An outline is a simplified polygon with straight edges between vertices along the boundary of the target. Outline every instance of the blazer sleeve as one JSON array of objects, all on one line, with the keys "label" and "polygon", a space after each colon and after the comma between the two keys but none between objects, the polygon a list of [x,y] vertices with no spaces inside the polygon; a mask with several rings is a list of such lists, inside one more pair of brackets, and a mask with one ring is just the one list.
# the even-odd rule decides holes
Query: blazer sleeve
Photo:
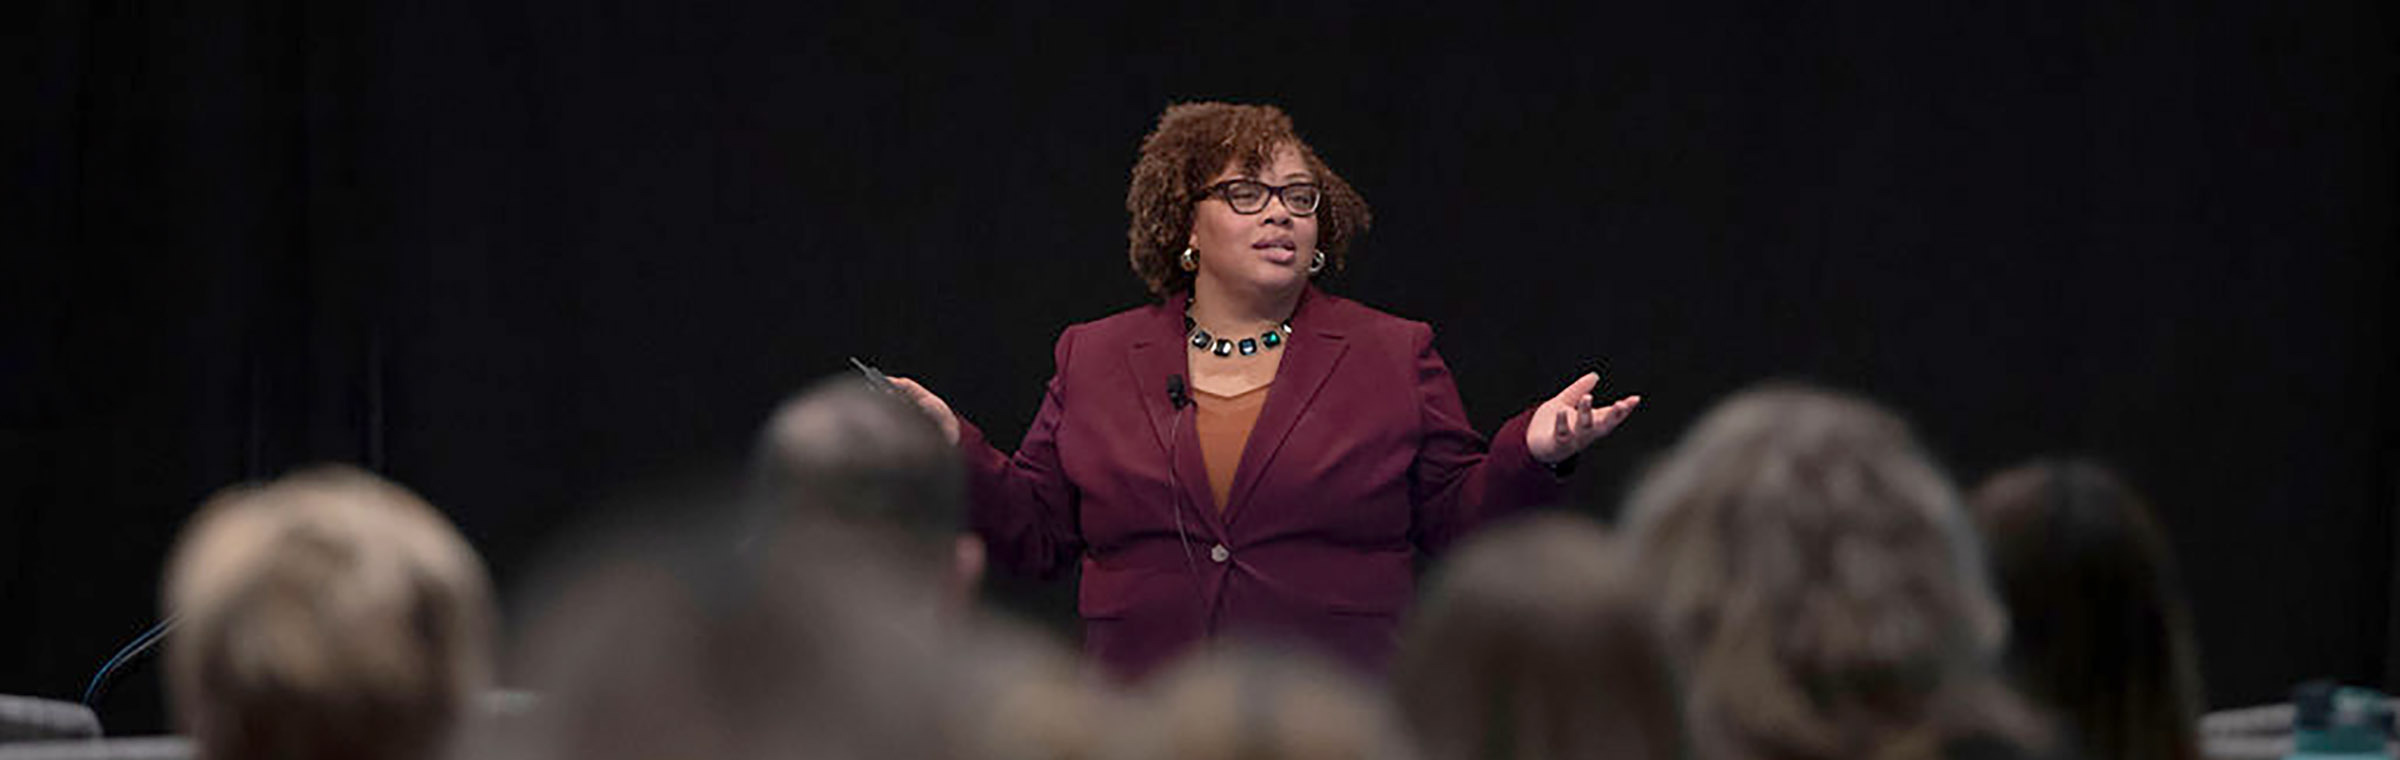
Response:
[{"label": "blazer sleeve", "polygon": [[1564,495],[1565,478],[1531,456],[1524,439],[1532,408],[1502,424],[1490,445],[1471,427],[1451,374],[1432,344],[1432,329],[1421,323],[1411,323],[1421,432],[1418,452],[1410,470],[1413,508],[1412,539],[1422,550],[1435,555],[1486,521],[1520,508],[1555,503]]},{"label": "blazer sleeve", "polygon": [[985,543],[990,561],[1013,573],[1044,578],[1055,578],[1081,554],[1082,543],[1077,523],[1078,492],[1061,468],[1056,436],[1066,410],[1070,391],[1066,385],[1076,329],[1071,326],[1061,335],[1054,349],[1055,373],[1047,385],[1040,409],[1015,453],[1008,456],[992,445],[980,429],[961,417],[959,444],[966,463],[970,495],[969,523]]}]

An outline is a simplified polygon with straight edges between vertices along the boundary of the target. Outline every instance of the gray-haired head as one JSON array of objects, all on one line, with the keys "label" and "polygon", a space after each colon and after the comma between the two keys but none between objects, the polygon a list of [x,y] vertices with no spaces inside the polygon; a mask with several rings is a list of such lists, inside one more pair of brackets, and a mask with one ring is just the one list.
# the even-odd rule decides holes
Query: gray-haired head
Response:
[{"label": "gray-haired head", "polygon": [[843,376],[821,381],[779,405],[760,435],[753,459],[753,506],[765,527],[780,529],[830,522],[885,539],[905,551],[928,560],[949,561],[961,536],[967,531],[964,477],[960,457],[925,414],[907,401],[854,378]]},{"label": "gray-haired head", "polygon": [[1705,754],[1713,756],[1850,757],[1883,752],[1902,737],[1977,735],[2039,742],[2041,738],[2020,704],[1995,687],[1997,658],[2006,634],[2006,617],[1986,575],[1978,540],[1959,493],[1898,416],[1863,398],[1808,387],[1774,384],[1738,394],[1709,411],[1635,490],[1626,509],[1625,532],[1637,560],[1655,579],[1663,636],[1685,673],[1688,711]]}]

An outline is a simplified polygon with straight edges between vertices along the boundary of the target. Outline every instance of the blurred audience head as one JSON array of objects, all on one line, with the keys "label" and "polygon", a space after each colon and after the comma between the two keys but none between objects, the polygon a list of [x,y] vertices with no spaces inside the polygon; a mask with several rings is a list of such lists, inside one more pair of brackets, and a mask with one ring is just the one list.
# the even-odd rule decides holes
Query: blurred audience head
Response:
[{"label": "blurred audience head", "polygon": [[1656,592],[1661,633],[1682,672],[1690,730],[1702,758],[1889,758],[1954,756],[1988,746],[2028,747],[2043,741],[2038,723],[1997,681],[1996,664],[2006,620],[1986,577],[1976,537],[1956,491],[1897,416],[1863,399],[1797,386],[1771,386],[1737,394],[1707,413],[1636,488],[1626,509],[1626,537]]},{"label": "blurred audience head", "polygon": [[1676,688],[1631,569],[1595,522],[1564,514],[1546,514],[1495,527],[1477,535],[1442,564],[1403,641],[1393,684],[1400,710],[1426,760],[1617,758],[1670,760],[1684,755]]},{"label": "blurred audience head", "polygon": [[1384,701],[1349,673],[1316,656],[1242,642],[1228,642],[1198,650],[1150,682],[1146,698],[1112,743],[1112,757],[1128,760],[1389,760],[1414,757],[1404,736],[1399,733]]},{"label": "blurred audience head", "polygon": [[1104,757],[1111,729],[1121,725],[1124,711],[1108,682],[1098,671],[1085,668],[1077,657],[1037,630],[988,618],[967,640],[954,643],[951,648],[959,667],[950,696],[958,701],[958,725],[953,744],[958,756],[992,760],[1087,760]]},{"label": "blurred audience head", "polygon": [[476,554],[441,514],[408,491],[360,470],[329,467],[299,472],[265,485],[230,488],[204,504],[183,532],[167,566],[164,606],[182,621],[168,645],[166,677],[177,722],[193,739],[200,758],[428,758],[442,753],[471,699],[490,683],[494,613],[488,578]]},{"label": "blurred audience head", "polygon": [[[475,757],[598,760],[672,757],[944,758],[952,724],[944,697],[951,677],[932,617],[934,590],[837,527],[790,539],[790,553],[762,561],[757,555],[725,551],[725,533],[696,520],[684,529],[657,525],[597,541],[576,542],[574,558],[530,593],[529,624],[517,648],[512,679],[541,695],[538,708],[480,738]],[[689,506],[659,514],[708,513]]]},{"label": "blurred audience head", "polygon": [[968,530],[963,467],[958,454],[924,413],[903,399],[851,377],[837,375],[788,400],[776,409],[760,437],[754,461],[756,495],[769,542],[833,524],[911,561],[910,565],[939,571],[961,595],[968,594],[980,579],[985,565],[982,542]]},{"label": "blurred audience head", "polygon": [[1991,564],[2013,619],[2006,662],[2018,686],[2062,720],[2086,757],[2132,760],[2193,760],[2199,756],[2196,733],[2200,694],[2192,633],[2171,552],[2151,510],[2132,489],[2106,468],[2088,461],[2046,460],[2022,465],[1991,477],[1974,492],[1970,502],[1990,552]]}]

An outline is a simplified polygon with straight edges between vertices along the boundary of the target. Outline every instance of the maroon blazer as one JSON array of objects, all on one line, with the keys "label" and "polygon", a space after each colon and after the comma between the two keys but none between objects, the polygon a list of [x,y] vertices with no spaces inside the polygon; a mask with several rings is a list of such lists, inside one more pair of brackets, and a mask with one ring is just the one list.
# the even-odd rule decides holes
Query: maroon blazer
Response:
[{"label": "maroon blazer", "polygon": [[1086,652],[1121,677],[1137,678],[1196,641],[1230,632],[1312,644],[1373,674],[1383,673],[1413,594],[1412,545],[1433,554],[1498,513],[1559,499],[1564,481],[1529,454],[1524,442],[1528,411],[1502,425],[1492,449],[1470,426],[1448,368],[1432,347],[1432,329],[1310,288],[1298,305],[1281,365],[1242,454],[1225,509],[1215,508],[1191,414],[1168,400],[1170,377],[1187,375],[1183,297],[1066,328],[1055,346],[1056,370],[1032,425],[1013,457],[999,452],[974,425],[962,422],[961,445],[969,465],[973,523],[995,563],[1014,572],[1050,577],[1081,561],[1080,604]]}]

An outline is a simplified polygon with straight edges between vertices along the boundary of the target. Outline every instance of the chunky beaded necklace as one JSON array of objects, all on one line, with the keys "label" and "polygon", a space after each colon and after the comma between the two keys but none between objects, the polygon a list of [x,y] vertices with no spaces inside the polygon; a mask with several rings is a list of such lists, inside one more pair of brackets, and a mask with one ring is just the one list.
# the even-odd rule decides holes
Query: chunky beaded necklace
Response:
[{"label": "chunky beaded necklace", "polygon": [[1275,349],[1282,345],[1292,330],[1288,321],[1282,322],[1275,328],[1262,333],[1254,338],[1245,337],[1237,341],[1215,336],[1197,325],[1187,312],[1184,317],[1188,341],[1195,348],[1203,349],[1219,357],[1228,357],[1237,351],[1244,356],[1254,355],[1263,349]]}]

